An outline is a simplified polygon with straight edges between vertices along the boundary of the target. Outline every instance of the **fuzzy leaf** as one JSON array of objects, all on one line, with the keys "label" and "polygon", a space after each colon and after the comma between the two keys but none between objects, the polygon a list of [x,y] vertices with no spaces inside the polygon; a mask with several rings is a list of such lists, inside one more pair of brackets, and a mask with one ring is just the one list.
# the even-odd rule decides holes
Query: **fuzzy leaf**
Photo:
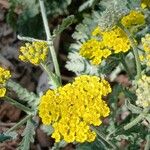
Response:
[{"label": "fuzzy leaf", "polygon": [[142,108],[136,106],[132,104],[131,104],[129,100],[126,100],[125,103],[126,106],[132,113],[139,114],[142,112]]},{"label": "fuzzy leaf", "polygon": [[96,0],[89,0],[85,2],[79,7],[79,12],[80,12],[86,9],[91,7],[94,3]]},{"label": "fuzzy leaf", "polygon": [[62,141],[61,141],[58,143],[54,143],[54,146],[50,149],[53,150],[59,150],[65,147],[67,144],[63,139]]},{"label": "fuzzy leaf", "polygon": [[48,135],[51,135],[52,134],[54,130],[52,126],[50,125],[42,125],[41,128],[44,132],[45,133]]},{"label": "fuzzy leaf", "polygon": [[37,104],[38,106],[39,101],[39,97],[35,94],[33,92],[29,92],[26,88],[24,88],[20,85],[19,84],[14,82],[10,80],[8,81],[6,86],[12,90],[18,95],[19,99],[24,101],[27,102],[30,107],[35,108],[36,108]]},{"label": "fuzzy leaf", "polygon": [[56,35],[61,33],[67,28],[74,22],[74,17],[75,19],[74,15],[71,15],[67,17],[68,18],[63,19],[62,24],[57,26],[57,28],[55,29],[53,34]]},{"label": "fuzzy leaf", "polygon": [[23,135],[22,133],[23,138],[21,142],[19,148],[18,146],[18,150],[29,150],[30,148],[30,143],[33,143],[34,142],[35,128],[32,120],[28,120],[27,123],[26,128],[24,130]]}]

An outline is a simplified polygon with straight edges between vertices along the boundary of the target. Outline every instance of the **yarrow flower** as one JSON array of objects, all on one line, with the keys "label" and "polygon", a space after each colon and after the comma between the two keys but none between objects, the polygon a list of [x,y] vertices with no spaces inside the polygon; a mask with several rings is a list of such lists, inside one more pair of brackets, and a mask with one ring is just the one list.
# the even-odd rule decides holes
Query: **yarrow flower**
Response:
[{"label": "yarrow flower", "polygon": [[141,5],[141,6],[144,10],[144,8],[150,7],[150,0],[142,0]]},{"label": "yarrow flower", "polygon": [[97,65],[101,63],[103,58],[107,58],[110,54],[111,56],[111,51],[107,48],[105,47],[104,43],[99,41],[95,39],[91,39],[86,42],[84,43],[83,44],[80,49],[80,55],[86,58],[90,59],[92,64]]},{"label": "yarrow flower", "polygon": [[126,52],[130,49],[130,46],[131,48],[130,42],[126,34],[122,29],[118,27],[114,27],[112,30],[104,32],[102,32],[102,37],[104,44],[105,45],[115,53]]},{"label": "yarrow flower", "polygon": [[145,53],[144,54],[140,56],[141,61],[145,64],[150,67],[150,34],[146,34],[144,38],[142,38],[142,42],[143,48]]},{"label": "yarrow flower", "polygon": [[10,71],[5,69],[1,67],[0,68],[0,97],[4,97],[4,96],[6,92],[6,90],[5,85],[7,81],[11,76]]},{"label": "yarrow flower", "polygon": [[143,75],[141,79],[137,82],[138,87],[136,91],[137,99],[136,104],[144,108],[147,107],[149,107],[150,105],[150,93],[149,95],[150,91],[150,77],[145,75]]},{"label": "yarrow flower", "polygon": [[[118,27],[114,27],[112,30],[108,31],[100,31],[102,30],[98,27],[97,27],[93,30],[92,35],[92,36],[96,36],[96,39],[93,38],[82,44],[82,45],[79,51],[80,55],[88,59],[90,59],[92,64],[97,65],[101,63],[103,59],[105,59],[113,53],[127,52],[130,48],[131,47],[130,42],[126,34],[122,29]],[[97,40],[98,39],[99,37],[99,40]]]},{"label": "yarrow flower", "polygon": [[28,43],[26,43],[24,47],[23,45],[20,49],[21,54],[19,56],[20,60],[24,61],[25,62],[29,62],[35,65],[39,65],[39,64],[44,62],[45,61],[48,54],[48,46],[46,42],[33,42],[32,44]]},{"label": "yarrow flower", "polygon": [[121,19],[121,23],[127,28],[130,28],[137,25],[141,25],[145,24],[145,20],[144,16],[141,12],[134,10],[132,10],[129,14],[125,16]]},{"label": "yarrow flower", "polygon": [[76,141],[77,142],[81,142],[81,143],[86,141],[90,142],[94,141],[96,137],[96,133],[90,129],[91,125],[95,126],[99,126],[102,122],[100,118],[109,116],[110,110],[105,101],[104,102],[102,96],[107,96],[107,94],[111,92],[111,88],[108,82],[107,81],[96,76],[81,75],[83,76],[76,77],[74,82],[72,84],[70,83],[64,86],[54,90],[48,90],[45,95],[41,96],[41,101],[39,107],[39,115],[42,119],[43,124],[48,125],[52,125],[54,129],[54,131],[52,135],[53,139],[54,137],[57,143],[61,140],[64,140],[69,143],[72,142]]}]

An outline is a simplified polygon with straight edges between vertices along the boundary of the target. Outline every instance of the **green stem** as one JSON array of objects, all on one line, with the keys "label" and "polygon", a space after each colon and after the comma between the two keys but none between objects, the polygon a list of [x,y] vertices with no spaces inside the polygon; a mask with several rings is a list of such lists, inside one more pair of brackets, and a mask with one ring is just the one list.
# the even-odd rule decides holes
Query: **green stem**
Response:
[{"label": "green stem", "polygon": [[29,108],[21,104],[15,100],[9,97],[5,96],[4,99],[9,102],[13,105],[22,110],[28,114],[30,114],[34,111]]},{"label": "green stem", "polygon": [[146,140],[147,140],[144,150],[150,150],[150,135],[147,135]]},{"label": "green stem", "polygon": [[36,42],[34,41],[39,42],[47,42],[47,41],[33,38],[29,37],[26,37],[18,35],[17,38],[20,40],[31,42]]},{"label": "green stem", "polygon": [[31,114],[29,115],[28,115],[23,119],[11,128],[6,131],[6,135],[7,134],[10,132],[15,130],[25,123],[28,122],[26,121],[32,117],[32,114]]},{"label": "green stem", "polygon": [[59,83],[57,78],[49,69],[45,64],[41,64],[42,67],[46,72],[47,73],[50,80],[51,82],[52,80],[52,86],[53,84],[54,88],[56,88],[60,86],[60,83]]},{"label": "green stem", "polygon": [[61,76],[59,68],[59,63],[58,65],[57,57],[56,55],[54,46],[52,38],[49,27],[47,18],[46,14],[46,10],[44,4],[44,0],[39,0],[41,12],[44,25],[47,38],[47,40],[49,47],[53,62],[55,71],[56,74],[59,79],[59,82],[61,82]]},{"label": "green stem", "polygon": [[127,35],[130,41],[131,45],[131,46],[133,49],[133,51],[135,59],[137,72],[137,77],[136,75],[137,80],[140,79],[141,75],[141,65],[138,52],[137,45],[132,34],[130,33],[128,29],[126,29],[120,22],[118,25]]},{"label": "green stem", "polygon": [[114,149],[113,150],[117,149],[116,145],[115,145],[108,140],[105,136],[106,135],[103,135],[101,131],[101,133],[95,128],[97,127],[91,126],[91,128],[95,133],[96,131],[96,134],[110,146]]},{"label": "green stem", "polygon": [[128,124],[123,127],[125,131],[126,130],[127,130],[131,128],[137,124],[143,119],[145,118],[149,110],[149,108],[145,108],[141,114],[139,115],[132,121]]}]

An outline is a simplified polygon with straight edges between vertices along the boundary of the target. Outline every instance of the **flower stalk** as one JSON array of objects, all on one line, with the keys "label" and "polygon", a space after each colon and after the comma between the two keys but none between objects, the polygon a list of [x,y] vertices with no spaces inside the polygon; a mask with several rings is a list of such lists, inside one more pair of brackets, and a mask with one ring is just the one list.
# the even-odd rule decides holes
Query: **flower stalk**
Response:
[{"label": "flower stalk", "polygon": [[131,45],[131,46],[133,49],[133,51],[135,59],[136,66],[137,72],[136,80],[137,78],[137,80],[140,79],[141,75],[141,65],[138,52],[137,45],[132,35],[127,28],[126,28],[120,23],[118,23],[118,25],[127,35],[130,41]]},{"label": "flower stalk", "polygon": [[53,42],[53,38],[52,38],[48,23],[47,17],[46,14],[46,10],[44,4],[44,0],[39,0],[41,12],[44,25],[45,31],[46,32],[47,40],[49,47],[52,58],[52,59],[54,66],[55,72],[58,78],[60,83],[61,83],[61,76],[59,66],[57,59],[57,58]]},{"label": "flower stalk", "polygon": [[10,103],[20,109],[28,114],[30,114],[34,111],[29,108],[25,106],[13,99],[7,96],[4,97],[5,101],[6,101]]},{"label": "flower stalk", "polygon": [[32,116],[32,114],[30,114],[28,115],[15,125],[11,128],[7,130],[5,134],[9,134],[8,133],[13,131],[17,129],[22,125],[28,121]]},{"label": "flower stalk", "polygon": [[42,68],[45,70],[50,80],[51,82],[52,80],[52,86],[53,84],[54,88],[58,88],[60,85],[60,83],[57,78],[50,70],[47,66],[47,65],[41,63]]}]

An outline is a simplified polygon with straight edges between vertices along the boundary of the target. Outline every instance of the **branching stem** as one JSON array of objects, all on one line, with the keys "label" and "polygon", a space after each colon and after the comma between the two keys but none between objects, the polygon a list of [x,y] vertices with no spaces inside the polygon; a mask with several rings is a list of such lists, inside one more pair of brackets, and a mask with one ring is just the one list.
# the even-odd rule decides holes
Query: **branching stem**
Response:
[{"label": "branching stem", "polygon": [[43,21],[46,34],[47,38],[47,40],[49,47],[52,58],[52,59],[54,66],[55,72],[59,80],[60,83],[61,81],[61,76],[58,62],[54,46],[53,41],[49,27],[47,18],[46,14],[46,10],[44,4],[44,0],[39,0],[41,12]]}]

